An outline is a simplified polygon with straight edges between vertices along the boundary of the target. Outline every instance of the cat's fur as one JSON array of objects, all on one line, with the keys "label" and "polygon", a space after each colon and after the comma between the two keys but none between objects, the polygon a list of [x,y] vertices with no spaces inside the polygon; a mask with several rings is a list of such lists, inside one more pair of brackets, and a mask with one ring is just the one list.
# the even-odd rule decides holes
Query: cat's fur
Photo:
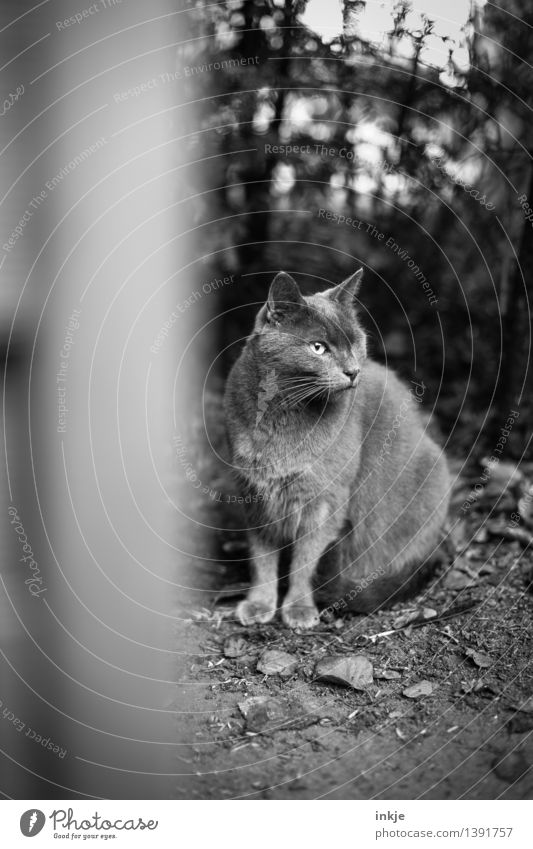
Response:
[{"label": "cat's fur", "polygon": [[358,323],[355,302],[362,275],[362,269],[337,287],[303,298],[295,281],[284,272],[277,275],[271,286],[268,300],[258,313],[254,328],[228,378],[225,396],[225,413],[233,466],[245,496],[252,560],[252,583],[246,600],[239,605],[238,616],[243,624],[271,621],[278,606],[278,560],[281,549],[290,547],[291,562],[288,591],[280,609],[284,623],[293,628],[311,628],[320,621],[315,599],[322,598],[357,611],[369,611],[393,599],[424,566],[433,563],[440,547],[447,511],[450,484],[445,457],[423,428],[417,403],[423,383],[409,391],[390,370],[366,358],[366,335]]}]

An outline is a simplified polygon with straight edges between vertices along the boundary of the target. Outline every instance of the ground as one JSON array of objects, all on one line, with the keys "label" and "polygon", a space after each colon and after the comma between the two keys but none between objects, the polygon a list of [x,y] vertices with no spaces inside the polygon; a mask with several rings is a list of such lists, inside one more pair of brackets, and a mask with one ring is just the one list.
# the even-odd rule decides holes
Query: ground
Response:
[{"label": "ground", "polygon": [[[231,501],[232,483],[224,465],[219,398],[212,396],[193,423],[185,441],[188,452],[174,463],[176,493],[181,492],[180,546],[187,554],[181,576],[184,588],[176,605],[176,630],[180,660],[178,670],[176,788],[177,798],[346,799],[525,799],[533,796],[532,557],[527,524],[522,518],[515,529],[510,518],[522,498],[533,475],[512,474],[511,464],[500,464],[480,499],[463,512],[460,508],[478,478],[460,476],[450,515],[457,517],[456,554],[416,598],[369,616],[327,617],[314,632],[295,633],[278,622],[245,628],[234,619],[234,605],[246,593],[247,553],[240,506]],[[321,657],[364,655],[373,665],[373,683],[361,690],[318,680],[314,668]],[[261,673],[256,667],[266,649],[289,652],[296,664],[285,676]],[[423,680],[426,694],[406,696],[405,690]],[[209,441],[204,440],[204,419],[208,424]],[[460,461],[451,461],[458,472]]]}]

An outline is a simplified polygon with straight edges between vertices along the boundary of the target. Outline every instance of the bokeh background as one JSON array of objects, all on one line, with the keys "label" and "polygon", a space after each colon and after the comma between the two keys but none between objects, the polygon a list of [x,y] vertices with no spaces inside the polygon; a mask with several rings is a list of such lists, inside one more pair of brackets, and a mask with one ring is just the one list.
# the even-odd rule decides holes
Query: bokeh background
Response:
[{"label": "bokeh background", "polygon": [[[239,284],[222,287],[215,310],[227,310],[220,331],[224,373],[249,325],[275,271],[289,270],[308,293],[340,279],[362,264],[367,271],[361,301],[375,356],[397,367],[407,378],[416,373],[429,387],[426,402],[435,407],[449,449],[476,459],[491,447],[511,408],[520,403],[520,418],[509,441],[510,457],[529,452],[531,387],[529,372],[532,221],[523,202],[531,204],[531,7],[523,0],[490,3],[453,0],[444,7],[439,2],[257,2],[196,5],[189,16],[190,38],[179,50],[184,89],[196,104],[196,131],[187,142],[191,159],[199,162],[197,171],[188,171],[198,195],[195,206],[204,257],[214,276],[236,275]],[[325,211],[357,220],[357,226],[325,218]]]}]

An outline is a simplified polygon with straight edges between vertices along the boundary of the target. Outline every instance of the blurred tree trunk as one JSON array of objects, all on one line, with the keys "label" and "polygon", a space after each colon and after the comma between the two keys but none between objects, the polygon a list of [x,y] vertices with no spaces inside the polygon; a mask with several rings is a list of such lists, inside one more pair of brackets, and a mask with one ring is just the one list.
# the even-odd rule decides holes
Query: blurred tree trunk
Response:
[{"label": "blurred tree trunk", "polygon": [[[499,439],[501,430],[511,410],[520,411],[522,418],[531,412],[532,379],[530,366],[531,324],[530,307],[533,297],[533,234],[531,230],[531,223],[524,218],[521,236],[518,248],[518,259],[510,275],[503,281],[500,296],[500,305],[502,320],[502,351],[500,372],[495,391],[492,417],[487,437],[487,449],[493,447]],[[527,196],[529,204],[533,196],[533,166],[530,165]],[[533,163],[533,148],[529,152],[530,162]]]},{"label": "blurred tree trunk", "polygon": [[[253,267],[264,254],[264,244],[268,241],[269,233],[271,196],[270,191],[273,171],[278,158],[275,154],[262,153],[260,148],[243,175],[245,181],[246,229],[245,243],[240,250],[243,267]],[[293,0],[285,0],[281,33],[282,43],[277,61],[275,111],[268,141],[277,146],[280,142],[280,129],[282,124],[290,72],[291,33],[295,20]],[[242,41],[242,55],[246,57],[258,55],[262,52],[266,58],[262,37],[258,43],[257,33],[261,34],[255,3],[246,3],[243,10],[245,21],[245,28]],[[246,119],[249,123],[243,124],[243,136],[250,147],[257,143],[252,122],[257,108],[257,97],[252,97],[249,102],[249,107]]]}]

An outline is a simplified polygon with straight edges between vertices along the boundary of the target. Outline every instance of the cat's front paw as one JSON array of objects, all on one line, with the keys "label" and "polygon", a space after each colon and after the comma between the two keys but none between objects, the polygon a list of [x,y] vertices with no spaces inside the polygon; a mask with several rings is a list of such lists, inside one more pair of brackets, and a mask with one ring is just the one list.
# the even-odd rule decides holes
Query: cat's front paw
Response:
[{"label": "cat's front paw", "polygon": [[276,612],[276,609],[263,602],[256,602],[245,600],[239,603],[236,613],[238,618],[242,625],[263,624],[267,623],[272,620]]},{"label": "cat's front paw", "polygon": [[296,629],[309,630],[317,626],[320,621],[319,614],[317,608],[313,606],[306,606],[293,604],[282,607],[282,620],[289,628]]}]

